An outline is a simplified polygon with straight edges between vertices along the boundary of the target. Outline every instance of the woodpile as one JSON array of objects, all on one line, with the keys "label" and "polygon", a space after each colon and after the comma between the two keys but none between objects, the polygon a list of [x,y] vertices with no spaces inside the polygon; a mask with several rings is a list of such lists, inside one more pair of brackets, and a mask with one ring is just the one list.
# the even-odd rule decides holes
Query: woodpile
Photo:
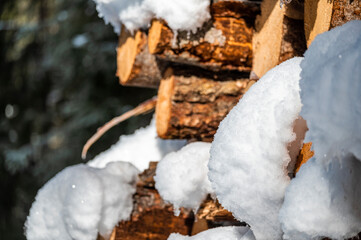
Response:
[{"label": "woodpile", "polygon": [[[172,31],[163,19],[153,19],[149,30],[140,30],[133,34],[122,28],[117,51],[117,75],[122,85],[143,87],[158,88],[158,99],[156,107],[156,124],[159,137],[166,139],[183,139],[205,141],[211,142],[219,124],[222,120],[250,87],[269,70],[284,61],[296,56],[302,56],[315,37],[319,34],[353,19],[361,19],[361,1],[339,0],[294,0],[280,9],[280,0],[263,0],[261,4],[255,1],[232,1],[213,0],[210,7],[211,19],[196,32]],[[184,208],[178,217],[174,216],[172,206],[163,202],[155,188],[153,179],[156,164],[152,163],[149,169],[140,175],[140,179],[134,199],[134,209],[129,221],[121,222],[115,231],[114,239],[166,239],[170,233],[195,234],[206,229],[222,225],[242,225],[232,215],[213,200],[209,198],[203,203],[196,215]],[[295,171],[314,154],[310,151],[311,143],[306,143],[296,158]]]}]

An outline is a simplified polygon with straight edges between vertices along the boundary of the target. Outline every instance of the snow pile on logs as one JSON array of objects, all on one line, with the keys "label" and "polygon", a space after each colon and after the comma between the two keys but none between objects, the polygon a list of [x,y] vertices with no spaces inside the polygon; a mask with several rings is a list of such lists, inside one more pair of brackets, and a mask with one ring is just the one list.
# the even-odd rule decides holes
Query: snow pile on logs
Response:
[{"label": "snow pile on logs", "polygon": [[155,178],[155,186],[161,196],[164,200],[173,204],[174,208],[175,214],[179,216],[179,208],[184,207],[193,209],[195,213],[202,202],[212,190],[207,174],[208,172],[208,168],[209,152],[211,144],[202,142],[195,142],[186,146],[177,152],[170,153],[163,158],[158,164]]},{"label": "snow pile on logs", "polygon": [[302,63],[301,84],[301,95],[303,106],[301,114],[307,121],[309,129],[306,135],[306,140],[313,143],[315,154],[314,158],[303,167],[287,189],[284,204],[281,211],[280,218],[285,234],[284,239],[310,239],[316,236],[325,236],[335,239],[341,239],[355,236],[361,229],[361,111],[361,21],[354,21],[317,37],[305,55],[305,59]]},{"label": "snow pile on logs", "polygon": [[99,16],[103,18],[107,24],[110,23],[114,27],[114,31],[119,34],[121,29],[121,23],[130,31],[133,32],[137,29],[147,27],[153,17],[161,18],[167,21],[170,27],[175,30],[190,30],[194,32],[201,27],[204,22],[210,18],[210,15],[208,9],[210,1],[208,0],[184,0],[180,1],[176,0],[131,0],[133,1],[125,0],[94,0],[97,5],[97,9]]},{"label": "snow pile on logs", "polygon": [[113,228],[119,221],[128,219],[133,208],[133,204],[132,196],[135,192],[135,185],[137,178],[138,171],[132,164],[124,162],[109,163],[104,169],[97,169],[81,164],[66,168],[49,181],[40,189],[32,206],[25,225],[26,231],[26,236],[28,240],[39,240],[60,239],[64,240],[79,239],[83,239],[96,240],[98,233],[107,238],[110,236]]},{"label": "snow pile on logs", "polygon": [[[290,159],[287,150],[287,144],[293,140],[292,123],[296,120],[301,107],[298,89],[300,59],[292,59],[271,70],[250,89],[220,125],[212,145],[209,166],[209,177],[218,199],[223,206],[233,212],[237,219],[244,220],[249,223],[257,239],[311,239],[324,236],[339,239],[355,236],[361,229],[361,190],[359,190],[361,167],[361,101],[361,71],[359,67],[361,56],[361,21],[354,21],[317,37],[302,61],[301,86],[303,108],[301,115],[307,120],[309,127],[305,141],[313,141],[315,157],[304,165],[286,190],[289,180],[286,169]],[[248,126],[240,130],[239,126]]]},{"label": "snow pile on logs", "polygon": [[164,157],[168,153],[179,150],[181,148],[186,144],[186,140],[165,140],[161,139],[157,136],[155,124],[155,120],[153,119],[148,127],[137,129],[134,134],[128,135],[122,135],[117,143],[116,143],[109,149],[101,153],[92,160],[87,163],[90,166],[98,168],[103,168],[110,162],[121,161],[130,162],[141,171],[143,171],[148,168],[150,161],[158,161]]},{"label": "snow pile on logs", "polygon": [[251,230],[247,227],[220,227],[218,228],[211,229],[202,232],[190,237],[181,235],[176,233],[171,234],[168,239],[169,240],[218,240],[222,239],[227,240],[255,240]]}]

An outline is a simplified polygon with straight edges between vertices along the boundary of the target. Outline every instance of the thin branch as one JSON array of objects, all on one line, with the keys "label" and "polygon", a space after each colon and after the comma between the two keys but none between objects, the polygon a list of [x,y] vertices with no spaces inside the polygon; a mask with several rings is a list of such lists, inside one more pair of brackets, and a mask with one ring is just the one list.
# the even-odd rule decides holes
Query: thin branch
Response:
[{"label": "thin branch", "polygon": [[88,151],[91,146],[105,133],[111,128],[120,123],[126,120],[131,117],[146,113],[154,109],[157,101],[157,97],[153,97],[153,98],[146,101],[142,103],[135,108],[119,116],[114,118],[98,129],[96,133],[87,141],[83,148],[82,153],[82,159],[85,159]]}]

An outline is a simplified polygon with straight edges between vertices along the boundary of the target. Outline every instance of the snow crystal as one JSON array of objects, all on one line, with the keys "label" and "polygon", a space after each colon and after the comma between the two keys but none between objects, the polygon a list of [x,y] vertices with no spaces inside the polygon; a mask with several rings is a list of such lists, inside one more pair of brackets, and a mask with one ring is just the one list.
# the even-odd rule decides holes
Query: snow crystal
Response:
[{"label": "snow crystal", "polygon": [[265,239],[280,239],[283,234],[278,220],[278,213],[282,204],[285,190],[290,181],[287,175],[287,165],[291,161],[287,149],[288,144],[294,140],[293,123],[298,118],[301,107],[301,103],[299,94],[300,64],[302,58],[294,58],[281,64],[268,72],[256,83],[249,90],[221,123],[216,134],[211,147],[209,165],[209,176],[213,188],[221,205],[231,211],[238,220],[247,222],[251,227],[255,236],[258,240]]},{"label": "snow crystal", "polygon": [[117,161],[123,161],[130,162],[134,165],[141,171],[147,169],[150,161],[159,161],[163,157],[170,152],[178,150],[186,144],[186,140],[163,140],[158,138],[156,131],[155,121],[154,118],[148,127],[139,129],[132,135],[121,136],[118,142],[109,149],[95,157],[94,159],[88,162],[89,166],[100,168],[104,167],[107,163]]},{"label": "snow crystal", "polygon": [[172,233],[169,237],[168,240],[225,240],[223,239],[230,240],[255,240],[255,239],[252,232],[249,228],[250,227],[236,227],[233,226],[229,227],[220,227],[207,230],[190,237],[188,236],[184,236],[180,234],[176,233]]},{"label": "snow crystal", "polygon": [[161,196],[164,200],[173,204],[176,215],[178,215],[180,207],[191,208],[196,212],[198,208],[207,195],[212,192],[211,186],[207,176],[208,170],[209,152],[211,144],[202,142],[194,142],[184,147],[177,152],[171,153],[166,156],[158,163],[155,179],[155,186]]},{"label": "snow crystal", "polygon": [[97,9],[100,17],[103,17],[106,23],[110,23],[114,26],[114,31],[119,34],[121,25],[122,23],[129,30],[132,32],[137,29],[147,27],[153,17],[164,19],[173,30],[191,30],[195,32],[197,28],[201,27],[206,20],[210,19],[209,8],[209,0],[185,0],[181,1],[175,0],[134,0],[130,1],[126,0],[94,0],[97,5]]},{"label": "snow crystal", "polygon": [[305,54],[304,60],[301,64],[302,69],[300,85],[303,106],[301,114],[307,122],[309,129],[306,135],[306,142],[312,141],[315,154],[314,158],[305,164],[287,189],[284,204],[280,213],[280,219],[285,235],[285,239],[310,239],[323,236],[338,239],[350,237],[361,231],[361,174],[361,70],[360,66],[361,60],[361,21],[353,21],[316,37],[314,41]]},{"label": "snow crystal", "polygon": [[113,228],[119,221],[128,219],[133,208],[132,196],[135,192],[135,183],[137,178],[138,170],[129,163],[121,162],[108,164],[104,169],[97,169],[81,164],[69,167],[60,172],[40,189],[32,206],[25,225],[26,229],[26,236],[28,240],[43,240],[54,239],[71,240],[96,239],[98,232],[104,237],[108,237],[111,233]]}]

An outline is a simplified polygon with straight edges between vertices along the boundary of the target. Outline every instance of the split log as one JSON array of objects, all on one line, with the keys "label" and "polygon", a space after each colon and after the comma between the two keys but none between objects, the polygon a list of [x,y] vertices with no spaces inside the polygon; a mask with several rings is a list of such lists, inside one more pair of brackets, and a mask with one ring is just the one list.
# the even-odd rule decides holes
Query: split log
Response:
[{"label": "split log", "polygon": [[[242,96],[255,81],[243,78],[238,72],[236,76],[211,73],[207,71],[202,72],[197,69],[189,71],[181,71],[183,69],[169,68],[166,72],[161,82],[158,93],[158,99],[156,109],[156,123],[158,136],[165,139],[186,139],[206,141],[211,142],[220,122],[237,103]],[[198,72],[198,76],[191,75]]]},{"label": "split log", "polygon": [[349,21],[354,20],[361,20],[361,0],[335,0],[331,1],[327,0],[305,0],[305,25],[304,25],[307,42],[307,46],[309,46],[317,35],[327,31],[335,27],[340,26]]},{"label": "split log", "polygon": [[178,217],[174,216],[173,208],[170,204],[166,204],[161,198],[154,186],[154,176],[157,163],[152,162],[149,169],[146,170],[139,176],[140,180],[137,185],[137,189],[133,198],[134,204],[132,213],[129,221],[123,221],[119,223],[115,230],[115,240],[166,240],[171,233],[176,232],[180,233],[184,235],[190,235],[194,219],[193,213],[189,210],[182,209],[180,214]]},{"label": "split log", "polygon": [[162,73],[165,70],[166,64],[162,62],[156,60],[155,56],[149,53],[148,46],[148,42],[146,33],[140,30],[136,32],[134,36],[127,31],[125,27],[123,27],[119,38],[119,46],[117,49],[117,75],[122,85],[133,86],[156,88],[159,86],[160,81]]},{"label": "split log", "polygon": [[195,216],[195,221],[192,230],[192,236],[200,232],[204,231],[208,229],[224,226],[246,226],[246,223],[239,221],[233,217],[232,213],[223,208],[217,200],[213,200],[209,195],[206,200],[202,203],[197,212]]},{"label": "split log", "polygon": [[302,17],[303,6],[302,2],[298,1],[294,5],[290,5],[286,8],[280,8],[280,0],[264,0],[261,5],[261,15],[256,17],[255,31],[253,39],[253,59],[252,72],[259,77],[261,77],[268,71],[280,63],[293,57],[298,56],[302,56],[307,47],[304,31],[303,16]]},{"label": "split log", "polygon": [[149,49],[150,53],[155,54],[161,59],[178,63],[188,64],[216,71],[228,69],[250,72],[252,61],[252,42],[253,24],[255,17],[258,12],[258,6],[253,3],[244,3],[240,1],[217,1],[211,6],[212,19],[204,24],[202,28],[195,33],[184,31],[179,31],[175,33],[163,22],[158,20],[153,21],[149,33]]}]

